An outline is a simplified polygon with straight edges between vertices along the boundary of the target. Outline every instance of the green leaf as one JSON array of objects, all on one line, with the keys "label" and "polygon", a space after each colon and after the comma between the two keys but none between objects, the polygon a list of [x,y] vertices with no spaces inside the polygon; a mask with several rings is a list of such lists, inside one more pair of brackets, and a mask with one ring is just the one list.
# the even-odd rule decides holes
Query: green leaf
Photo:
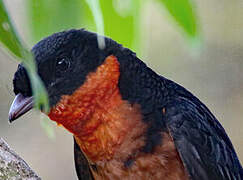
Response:
[{"label": "green leaf", "polygon": [[[137,0],[132,1],[128,1],[130,2],[127,6],[126,14],[121,14],[121,12],[123,12],[118,10],[119,6],[119,2],[120,1],[120,3],[124,3],[121,0],[101,0],[100,3],[101,3],[101,7],[104,19],[105,30],[105,34],[118,42],[131,49],[135,49],[134,46],[134,41],[137,34],[135,26],[135,18],[134,14],[139,14],[139,9],[136,9],[136,8],[133,3],[137,2]],[[117,1],[118,3],[114,3]]]},{"label": "green leaf", "polygon": [[16,57],[20,58],[24,57],[22,55],[22,51],[25,50],[21,44],[10,21],[9,17],[3,2],[4,1],[0,0],[0,41],[5,47],[5,48],[9,50],[9,52],[16,56]]},{"label": "green leaf", "polygon": [[[100,35],[104,35],[108,36],[122,44],[126,47],[134,49],[138,46],[139,42],[139,33],[137,33],[139,29],[138,23],[139,19],[139,13],[140,9],[138,5],[140,0],[94,0],[72,0],[72,2],[65,0],[51,0],[51,4],[49,0],[27,0],[27,6],[29,22],[34,40],[35,42],[53,33],[72,28],[85,28],[89,30],[98,32]],[[119,9],[121,4],[126,4],[128,8]]]},{"label": "green leaf", "polygon": [[185,32],[188,36],[190,38],[194,38],[192,39],[198,38],[199,33],[198,30],[198,21],[193,4],[191,0],[158,0],[158,2],[162,3],[171,15],[179,25]]},{"label": "green leaf", "polygon": [[46,134],[48,137],[49,138],[53,140],[55,139],[55,132],[52,124],[51,123],[51,122],[47,116],[43,115],[41,115],[41,119],[40,123],[43,129],[45,130]]},{"label": "green leaf", "polygon": [[27,4],[28,20],[32,34],[32,39],[36,42],[47,36],[48,36],[54,33],[73,28],[80,28],[80,27],[82,20],[83,5],[80,1],[82,0],[74,0],[70,1],[64,0],[27,0]]},{"label": "green leaf", "polygon": [[29,70],[28,73],[31,81],[32,87],[32,91],[34,92],[34,96],[35,106],[37,109],[41,109],[43,112],[48,113],[49,111],[49,103],[47,93],[43,83],[39,77],[35,72]]},{"label": "green leaf", "polygon": [[[139,44],[139,30],[140,0],[86,0],[87,6],[83,6],[85,12],[86,12],[85,16],[86,18],[81,21],[84,23],[86,28],[97,31],[102,35],[104,30],[104,35],[109,37],[115,40],[119,43],[124,45],[124,46],[134,50],[138,50]],[[92,13],[94,20],[90,19],[90,13]],[[96,29],[94,28],[93,23],[97,24],[96,25]],[[89,10],[86,9],[89,8]],[[103,21],[102,19],[103,16]]]},{"label": "green leaf", "polygon": [[36,72],[36,67],[32,55],[23,44],[17,34],[11,21],[9,17],[6,9],[2,0],[0,0],[0,25],[1,23],[0,30],[0,41],[3,46],[10,52],[17,57],[16,59],[22,62],[27,70],[27,72],[29,76],[31,81],[32,89],[34,93],[35,106],[39,108],[42,107],[45,112],[48,112],[49,108],[49,105],[46,91],[44,87],[42,82]]},{"label": "green leaf", "polygon": [[[94,18],[96,24],[97,32],[99,35],[104,35],[104,26],[103,17],[100,6],[99,1],[100,0],[86,0],[87,3],[92,11]],[[97,37],[99,47],[100,49],[104,49],[105,48],[105,44],[104,37],[100,36]]]}]

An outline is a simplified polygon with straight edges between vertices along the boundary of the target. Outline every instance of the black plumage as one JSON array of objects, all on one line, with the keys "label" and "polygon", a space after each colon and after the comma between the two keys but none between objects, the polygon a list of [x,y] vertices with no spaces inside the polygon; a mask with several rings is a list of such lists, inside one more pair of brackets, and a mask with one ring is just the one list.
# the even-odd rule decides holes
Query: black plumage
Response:
[{"label": "black plumage", "polygon": [[[143,120],[148,126],[146,134],[146,142],[141,151],[145,153],[153,153],[154,148],[163,142],[160,132],[165,132],[170,133],[173,138],[176,147],[190,178],[194,180],[206,180],[211,179],[215,180],[232,179],[240,180],[243,179],[243,171],[232,144],[223,128],[215,117],[201,101],[180,85],[157,74],[143,63],[133,52],[117,43],[109,38],[105,38],[106,45],[105,49],[99,49],[97,42],[97,35],[84,30],[72,30],[55,34],[39,42],[32,50],[38,66],[38,72],[44,83],[47,89],[51,106],[55,105],[63,94],[70,94],[84,83],[86,77],[89,72],[93,72],[98,66],[102,64],[106,57],[113,54],[118,59],[120,66],[119,89],[123,99],[128,101],[131,104],[140,104],[143,116]],[[75,142],[75,160],[77,173],[80,179],[92,179],[90,167],[85,157]],[[30,84],[25,71],[21,65],[15,75],[14,82],[14,90],[16,94],[23,93],[26,97],[31,95]],[[71,68],[60,75],[57,73],[56,62],[63,57],[68,57],[71,64]],[[129,167],[133,162],[129,160],[125,164]]]}]

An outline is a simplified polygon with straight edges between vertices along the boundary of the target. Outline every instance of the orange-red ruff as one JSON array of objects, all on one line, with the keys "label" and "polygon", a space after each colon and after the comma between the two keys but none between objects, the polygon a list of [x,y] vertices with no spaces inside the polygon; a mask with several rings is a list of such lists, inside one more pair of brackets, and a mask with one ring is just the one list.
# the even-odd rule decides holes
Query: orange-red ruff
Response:
[{"label": "orange-red ruff", "polygon": [[[85,83],[71,95],[67,95],[63,96],[57,105],[50,110],[49,118],[62,125],[72,133],[73,133],[78,144],[88,159],[90,163],[97,165],[97,171],[92,170],[95,179],[159,179],[163,178],[168,180],[187,179],[184,168],[176,150],[172,138],[167,134],[163,134],[164,139],[162,145],[158,146],[153,154],[145,154],[139,151],[145,144],[146,132],[147,126],[142,120],[142,116],[140,110],[139,105],[132,105],[122,99],[118,86],[118,82],[120,74],[118,60],[113,56],[108,56],[102,65],[98,67],[96,71],[89,74],[86,79]],[[130,157],[135,162],[129,167],[125,167],[124,164]]]}]

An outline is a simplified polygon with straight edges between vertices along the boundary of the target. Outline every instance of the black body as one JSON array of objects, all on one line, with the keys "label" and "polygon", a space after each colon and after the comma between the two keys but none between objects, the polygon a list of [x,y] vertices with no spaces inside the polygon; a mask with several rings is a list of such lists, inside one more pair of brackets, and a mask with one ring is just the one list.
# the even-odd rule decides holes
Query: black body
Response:
[{"label": "black body", "polygon": [[[32,50],[35,56],[38,67],[38,72],[44,83],[47,89],[51,106],[55,105],[63,94],[72,94],[74,90],[81,86],[85,79],[87,74],[95,70],[104,60],[107,56],[112,55],[116,56],[120,64],[120,69],[119,88],[123,99],[128,101],[132,104],[140,104],[145,122],[148,123],[147,137],[146,144],[141,151],[148,153],[153,153],[154,147],[162,142],[161,131],[170,132],[173,138],[178,151],[185,167],[189,175],[192,180],[239,180],[243,179],[243,170],[232,145],[224,129],[204,104],[184,88],[177,84],[163,77],[158,75],[137,58],[135,53],[126,48],[124,48],[111,39],[105,38],[106,48],[102,50],[98,48],[97,39],[97,35],[84,30],[72,30],[55,34],[39,42]],[[14,91],[16,94],[20,92],[26,96],[31,96],[29,81],[24,69],[21,65],[15,75],[14,82]],[[77,172],[79,179],[92,179],[87,160],[85,158],[75,142],[75,160]],[[57,67],[57,63],[62,57],[70,59],[70,68],[62,72]],[[165,109],[165,114],[161,113],[163,108]]]}]

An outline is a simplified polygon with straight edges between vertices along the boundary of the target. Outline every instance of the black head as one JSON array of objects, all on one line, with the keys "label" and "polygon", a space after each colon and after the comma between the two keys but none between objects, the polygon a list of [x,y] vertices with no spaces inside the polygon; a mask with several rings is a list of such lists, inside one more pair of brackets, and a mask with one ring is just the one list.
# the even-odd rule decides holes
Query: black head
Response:
[{"label": "black head", "polygon": [[[62,95],[70,94],[83,84],[86,78],[87,74],[93,71],[104,61],[106,57],[114,53],[117,49],[122,47],[114,41],[108,38],[105,38],[105,48],[101,49],[98,47],[97,34],[80,29],[82,30],[72,30],[56,33],[42,40],[35,45],[32,50],[37,66],[39,75],[43,81],[48,93],[50,106],[56,105]],[[22,64],[20,64],[14,76],[13,85],[14,83],[14,92],[16,95],[21,94],[21,99],[31,97],[32,93],[29,79],[25,69]]]},{"label": "black head", "polygon": [[[61,95],[67,94],[71,94],[74,90],[81,86],[85,79],[87,74],[93,71],[103,62],[106,57],[110,55],[115,48],[119,46],[119,45],[110,39],[106,38],[105,40],[106,44],[106,49],[99,49],[97,41],[97,34],[83,30],[74,30],[66,31],[54,34],[42,40],[35,45],[32,50],[38,69],[38,73],[44,83],[48,93],[50,101],[51,106],[55,105],[59,99]],[[29,79],[27,75],[26,71],[23,65],[19,65],[18,69],[14,76],[14,90],[15,94],[21,93],[25,96],[32,96]]]}]

